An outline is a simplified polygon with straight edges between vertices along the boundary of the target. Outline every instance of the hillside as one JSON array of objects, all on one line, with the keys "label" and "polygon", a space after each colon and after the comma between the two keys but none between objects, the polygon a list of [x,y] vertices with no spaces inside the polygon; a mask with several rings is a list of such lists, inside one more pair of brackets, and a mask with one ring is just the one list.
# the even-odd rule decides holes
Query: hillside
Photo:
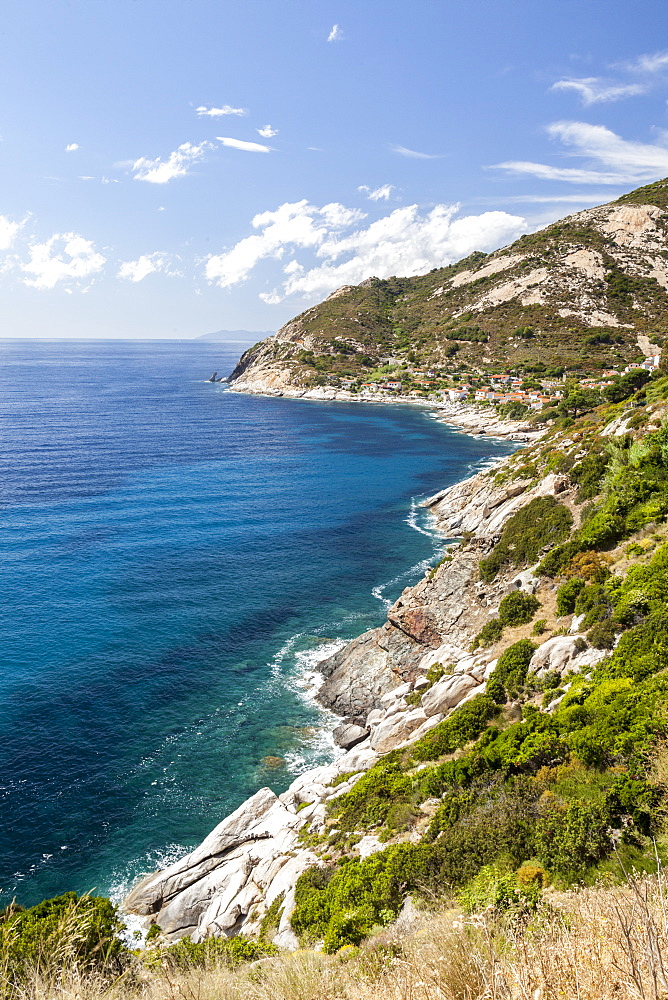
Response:
[{"label": "hillside", "polygon": [[555,421],[541,440],[426,501],[445,535],[457,538],[419,584],[402,592],[381,627],[363,634],[322,664],[321,701],[345,717],[334,736],[346,751],[329,765],[301,774],[281,796],[264,787],[218,824],[195,851],[139,882],[123,905],[150,927],[146,947],[133,957],[117,944],[109,902],[60,898],[23,912],[11,906],[0,916],[0,962],[11,985],[7,995],[20,996],[41,954],[52,977],[93,975],[94,986],[71,986],[72,995],[106,995],[107,984],[139,977],[146,996],[202,995],[369,998],[580,996],[589,999],[663,996],[666,924],[668,656],[668,379],[657,372],[643,388],[625,387],[625,397]]},{"label": "hillside", "polygon": [[328,953],[355,944],[400,913],[407,897],[467,907],[530,905],[547,890],[620,877],[632,867],[652,871],[668,851],[665,829],[665,744],[668,697],[668,424],[668,379],[657,374],[641,389],[626,388],[624,398],[558,419],[540,441],[427,501],[445,535],[459,539],[419,584],[406,590],[388,612],[386,624],[359,637],[318,667],[325,677],[318,697],[345,720],[334,736],[347,751],[330,765],[299,776],[282,796],[265,787],[220,823],[194,853],[139,882],[124,905],[153,924],[164,942],[242,934],[288,948],[320,941]]},{"label": "hillside", "polygon": [[475,253],[454,265],[417,277],[368,278],[359,285],[342,287],[245,353],[229,380],[236,389],[265,389],[304,388],[337,383],[338,378],[364,377],[381,365],[422,364],[450,373],[466,370],[497,371],[510,367],[530,374],[564,368],[572,372],[592,372],[631,361],[651,352],[650,344],[660,345],[668,328],[668,180],[663,180],[629,193],[609,204],[574,214],[491,254]]}]

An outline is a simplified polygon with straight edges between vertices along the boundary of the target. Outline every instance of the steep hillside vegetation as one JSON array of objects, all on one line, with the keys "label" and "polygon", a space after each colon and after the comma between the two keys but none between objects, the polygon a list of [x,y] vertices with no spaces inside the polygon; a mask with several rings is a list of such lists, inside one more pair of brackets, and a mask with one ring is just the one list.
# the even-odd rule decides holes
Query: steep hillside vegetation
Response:
[{"label": "steep hillside vegetation", "polygon": [[357,286],[345,286],[289,322],[276,334],[246,352],[229,380],[239,387],[255,383],[259,388],[308,387],[327,383],[327,376],[354,376],[374,368],[388,359],[458,369],[498,370],[508,365],[534,372],[562,366],[571,371],[592,371],[637,358],[640,344],[660,344],[668,328],[668,179],[634,191],[607,205],[577,213],[492,254],[475,253],[455,265],[412,278],[369,278]]}]

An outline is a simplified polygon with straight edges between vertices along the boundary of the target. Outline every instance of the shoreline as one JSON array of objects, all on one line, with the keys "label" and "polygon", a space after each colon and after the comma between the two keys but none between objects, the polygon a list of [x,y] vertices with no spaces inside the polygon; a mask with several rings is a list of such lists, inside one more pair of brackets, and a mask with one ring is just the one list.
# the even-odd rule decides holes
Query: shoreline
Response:
[{"label": "shoreline", "polygon": [[425,399],[403,395],[383,396],[373,393],[351,393],[345,390],[320,388],[308,390],[286,388],[279,389],[253,384],[236,385],[232,383],[223,383],[229,391],[276,398],[299,399],[322,402],[346,402],[369,403],[377,405],[409,405],[422,407],[433,411],[435,418],[463,433],[476,437],[488,437],[528,444],[538,440],[545,433],[545,429],[536,429],[525,420],[512,420],[500,417],[493,411],[467,403],[463,404]]},{"label": "shoreline", "polygon": [[[187,936],[196,942],[209,936],[258,935],[265,913],[279,896],[283,900],[279,926],[274,941],[280,948],[295,949],[299,944],[290,924],[296,881],[305,870],[321,863],[317,853],[303,842],[302,834],[309,831],[323,837],[328,827],[328,801],[351,790],[357,780],[389,751],[410,745],[441,722],[452,709],[482,691],[493,665],[489,653],[468,654],[470,622],[459,628],[460,605],[478,615],[476,595],[471,592],[471,557],[453,541],[451,557],[435,576],[438,566],[427,569],[420,580],[406,588],[385,614],[385,623],[346,642],[340,650],[310,666],[322,679],[317,691],[308,692],[322,709],[341,720],[334,730],[324,729],[340,751],[328,763],[300,772],[283,794],[277,795],[268,786],[260,789],[217,825],[196,849],[165,869],[143,877],[132,889],[122,905],[126,914],[142,918],[145,927],[155,922],[168,942]],[[509,459],[504,456],[421,502],[439,534],[455,539],[462,531],[484,538],[491,524],[508,516],[523,497],[494,485],[489,473]],[[457,661],[453,674],[444,681],[455,688],[425,710],[405,699],[416,687],[420,688],[432,663],[447,656]],[[445,613],[438,640],[430,636],[423,605],[435,587],[439,610]],[[438,413],[443,407],[412,398],[374,399],[352,397],[352,401],[381,403],[416,403]],[[366,857],[385,846],[372,834],[358,844],[359,857]],[[407,655],[382,637],[391,633],[410,648]],[[293,393],[245,391],[257,394],[292,397]],[[328,402],[331,396],[309,396],[305,398]],[[457,613],[448,624],[450,606],[457,606]],[[464,518],[452,517],[452,511],[464,511]]]}]

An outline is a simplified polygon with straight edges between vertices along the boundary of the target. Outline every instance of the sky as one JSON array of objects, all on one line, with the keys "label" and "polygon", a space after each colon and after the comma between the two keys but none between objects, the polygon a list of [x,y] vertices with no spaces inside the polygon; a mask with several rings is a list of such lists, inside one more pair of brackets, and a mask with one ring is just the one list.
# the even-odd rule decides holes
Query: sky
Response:
[{"label": "sky", "polygon": [[668,174],[668,6],[661,0],[313,0],[3,0],[0,24],[0,337],[191,338],[219,329],[272,331],[343,284],[357,284],[368,276],[415,275],[451,263],[476,250],[490,251],[565,215],[612,200],[624,192]]}]

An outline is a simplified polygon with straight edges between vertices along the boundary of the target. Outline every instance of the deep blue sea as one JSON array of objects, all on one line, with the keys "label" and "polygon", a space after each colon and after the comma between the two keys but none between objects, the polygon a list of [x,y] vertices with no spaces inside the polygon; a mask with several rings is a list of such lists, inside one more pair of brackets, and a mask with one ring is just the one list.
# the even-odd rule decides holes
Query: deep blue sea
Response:
[{"label": "deep blue sea", "polygon": [[436,559],[444,540],[434,533],[418,501],[512,449],[509,445],[454,433],[419,407],[312,402],[247,396],[205,381],[213,370],[230,372],[243,346],[191,341],[0,341],[0,575],[0,905],[14,897],[26,905],[70,889],[120,895],[138,874],[152,870],[198,843],[221,818],[264,784],[281,792],[299,771],[333,757],[332,718],[314,704],[308,668],[343,641],[381,623],[388,604]]}]

